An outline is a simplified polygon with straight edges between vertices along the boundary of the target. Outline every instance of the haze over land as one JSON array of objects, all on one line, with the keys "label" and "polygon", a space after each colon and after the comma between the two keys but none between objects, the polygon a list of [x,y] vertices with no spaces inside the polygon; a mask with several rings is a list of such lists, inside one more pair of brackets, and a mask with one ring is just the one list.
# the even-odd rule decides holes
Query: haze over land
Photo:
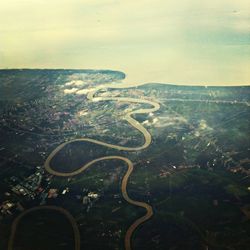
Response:
[{"label": "haze over land", "polygon": [[209,1],[187,0],[180,1],[162,0],[125,1],[117,0],[74,0],[70,1],[64,0],[45,1],[29,0],[2,0],[0,12],[0,68],[73,68],[110,69],[123,71],[127,76],[126,81],[132,84],[148,82],[159,82],[180,84],[219,85],[250,85],[250,4],[248,0],[213,0]]}]

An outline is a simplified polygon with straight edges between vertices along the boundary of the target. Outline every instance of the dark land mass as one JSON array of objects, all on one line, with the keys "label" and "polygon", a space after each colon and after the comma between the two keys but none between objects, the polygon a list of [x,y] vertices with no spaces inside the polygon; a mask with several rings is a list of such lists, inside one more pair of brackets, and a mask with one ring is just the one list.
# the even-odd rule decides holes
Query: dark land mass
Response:
[{"label": "dark land mass", "polygon": [[[128,182],[128,193],[132,199],[149,203],[153,208],[154,214],[152,218],[137,229],[132,238],[132,249],[204,250],[246,250],[250,248],[250,87],[206,87],[150,83],[142,86],[119,89],[100,90],[97,95],[104,96],[141,98],[158,102],[161,108],[153,114],[139,114],[134,117],[152,134],[152,144],[144,150],[134,152],[120,151],[88,142],[76,142],[68,145],[54,157],[51,163],[54,170],[70,173],[90,161],[103,156],[117,155],[129,158],[134,164],[134,170]],[[53,149],[65,141],[86,137],[118,145],[133,147],[143,145],[143,135],[123,120],[126,112],[144,107],[145,105],[133,103],[120,103],[112,101],[91,102],[79,91],[92,89],[99,85],[122,82],[126,75],[122,72],[89,70],[28,70],[0,70],[0,238],[0,249],[8,249],[8,242],[13,221],[24,211],[37,206],[56,206],[65,208],[73,217],[79,229],[81,240],[81,249],[123,249],[125,233],[130,225],[145,213],[144,209],[130,205],[122,198],[121,182],[126,170],[125,164],[117,160],[98,162],[84,173],[68,178],[64,178],[51,175],[44,170],[44,162]],[[74,249],[74,243],[72,227],[65,217],[55,211],[34,211],[21,219],[15,236],[14,249],[27,250],[52,250]]]}]

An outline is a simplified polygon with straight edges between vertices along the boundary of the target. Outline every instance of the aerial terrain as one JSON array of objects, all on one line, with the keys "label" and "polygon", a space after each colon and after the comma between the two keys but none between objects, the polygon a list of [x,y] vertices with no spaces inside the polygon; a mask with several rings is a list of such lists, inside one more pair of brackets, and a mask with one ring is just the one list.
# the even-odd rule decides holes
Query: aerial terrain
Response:
[{"label": "aerial terrain", "polygon": [[123,72],[107,70],[70,70],[14,69],[0,71],[0,250],[62,250],[129,249],[200,250],[250,250],[250,86],[225,87],[205,86],[191,86],[157,83],[147,83],[137,86],[126,84],[126,76]]}]

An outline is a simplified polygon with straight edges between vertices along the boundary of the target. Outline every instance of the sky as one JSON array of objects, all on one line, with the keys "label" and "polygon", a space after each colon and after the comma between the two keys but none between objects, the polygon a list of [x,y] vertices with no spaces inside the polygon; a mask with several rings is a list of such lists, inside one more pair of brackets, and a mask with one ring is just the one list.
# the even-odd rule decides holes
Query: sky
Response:
[{"label": "sky", "polygon": [[148,82],[201,85],[250,85],[250,0],[113,0],[0,0],[0,68],[66,68],[89,69],[109,69],[123,71],[127,76],[127,81],[133,84],[138,84]]}]

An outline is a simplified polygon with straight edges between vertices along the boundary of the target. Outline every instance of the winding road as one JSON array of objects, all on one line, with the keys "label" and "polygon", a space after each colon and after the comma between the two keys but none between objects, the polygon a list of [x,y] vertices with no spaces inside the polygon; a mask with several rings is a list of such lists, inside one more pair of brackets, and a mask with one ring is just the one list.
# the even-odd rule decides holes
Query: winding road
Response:
[{"label": "winding road", "polygon": [[[134,147],[127,147],[108,143],[89,138],[83,138],[71,140],[63,143],[53,150],[47,158],[45,162],[45,169],[51,174],[56,176],[67,177],[77,175],[83,172],[88,168],[98,162],[106,160],[120,160],[126,163],[127,167],[127,171],[123,177],[122,182],[121,189],[123,197],[127,202],[133,205],[144,208],[146,211],[145,215],[136,220],[128,229],[126,233],[124,242],[126,250],[131,250],[131,240],[133,233],[137,227],[152,217],[153,213],[152,207],[148,204],[144,202],[136,201],[130,198],[127,192],[127,186],[128,180],[132,172],[134,167],[132,162],[127,158],[120,156],[111,156],[101,157],[93,160],[87,163],[76,170],[71,172],[60,172],[52,169],[50,164],[53,157],[67,145],[76,142],[90,142],[107,147],[123,151],[137,151],[145,149],[150,145],[152,140],[151,135],[139,122],[132,117],[133,115],[138,114],[146,114],[151,113],[157,111],[160,107],[159,103],[153,101],[142,99],[131,98],[127,97],[105,97],[95,96],[97,92],[104,88],[106,90],[111,89],[124,88],[122,85],[118,86],[115,84],[110,84],[97,87],[92,91],[88,93],[87,97],[89,101],[96,102],[107,101],[126,102],[133,103],[146,104],[152,106],[151,108],[143,108],[132,111],[127,113],[124,118],[129,124],[140,132],[144,137],[144,144],[140,146]],[[11,234],[9,246],[8,250],[12,250],[12,248],[16,227],[21,217],[30,211],[34,211],[34,207],[33,210],[28,210],[23,213],[14,221]],[[80,240],[78,240],[78,233],[74,228],[76,242],[75,246],[75,250],[80,250]],[[47,207],[41,207],[42,209]],[[72,224],[74,229],[73,223]]]}]

